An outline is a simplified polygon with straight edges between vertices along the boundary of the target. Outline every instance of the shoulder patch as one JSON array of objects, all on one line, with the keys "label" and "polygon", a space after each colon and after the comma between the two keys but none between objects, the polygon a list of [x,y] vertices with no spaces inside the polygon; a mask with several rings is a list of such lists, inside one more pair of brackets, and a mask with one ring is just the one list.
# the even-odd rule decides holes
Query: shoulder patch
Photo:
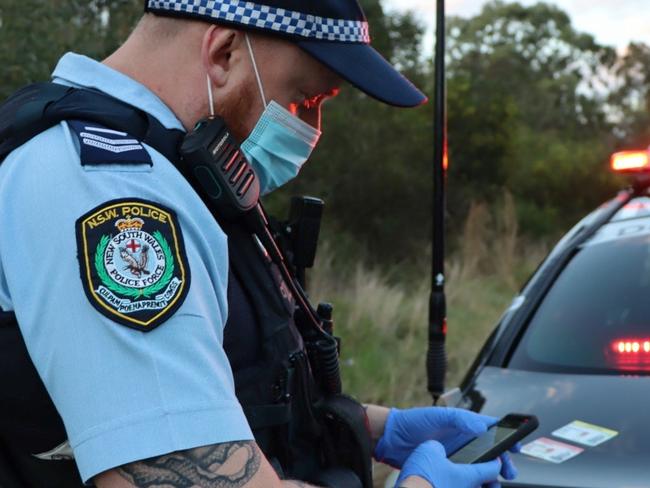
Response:
[{"label": "shoulder patch", "polygon": [[78,138],[80,149],[80,157],[82,166],[91,165],[118,164],[142,164],[153,165],[151,157],[141,142],[126,133],[106,128],[95,123],[73,120],[68,121],[68,125]]},{"label": "shoulder patch", "polygon": [[122,199],[104,203],[77,220],[76,229],[81,278],[85,292],[92,305],[101,313],[115,322],[142,331],[149,331],[163,323],[172,316],[184,301],[190,286],[190,273],[182,236],[175,212],[157,203],[138,199]]}]

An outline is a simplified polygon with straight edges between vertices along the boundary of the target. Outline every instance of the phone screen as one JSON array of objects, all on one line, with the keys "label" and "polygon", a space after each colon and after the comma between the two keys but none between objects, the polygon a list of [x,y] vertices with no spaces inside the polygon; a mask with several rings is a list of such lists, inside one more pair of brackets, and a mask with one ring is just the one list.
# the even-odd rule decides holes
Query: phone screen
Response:
[{"label": "phone screen", "polygon": [[470,464],[496,445],[504,441],[517,432],[517,427],[513,426],[507,426],[496,424],[489,428],[487,432],[474,440],[448,458],[455,463]]}]

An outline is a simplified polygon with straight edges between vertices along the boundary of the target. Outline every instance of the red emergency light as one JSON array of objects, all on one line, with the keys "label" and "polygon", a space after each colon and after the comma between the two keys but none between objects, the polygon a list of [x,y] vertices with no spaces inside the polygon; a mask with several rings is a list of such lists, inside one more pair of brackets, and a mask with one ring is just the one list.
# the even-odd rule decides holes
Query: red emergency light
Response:
[{"label": "red emergency light", "polygon": [[611,158],[611,167],[613,171],[620,173],[633,173],[646,171],[650,171],[650,150],[644,150],[642,151],[624,151],[613,154]]},{"label": "red emergency light", "polygon": [[613,348],[615,353],[622,355],[629,355],[650,354],[650,340],[617,340],[613,342]]},{"label": "red emergency light", "polygon": [[612,341],[610,350],[612,354],[607,354],[619,369],[626,370],[632,370],[636,369],[645,371],[650,369],[650,336],[649,338],[619,339]]}]

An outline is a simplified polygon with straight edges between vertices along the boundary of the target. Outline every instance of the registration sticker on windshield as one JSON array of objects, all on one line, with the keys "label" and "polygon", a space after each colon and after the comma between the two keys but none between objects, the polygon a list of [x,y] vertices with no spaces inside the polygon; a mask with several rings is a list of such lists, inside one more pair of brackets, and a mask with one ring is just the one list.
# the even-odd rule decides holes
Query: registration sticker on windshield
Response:
[{"label": "registration sticker on windshield", "polygon": [[584,449],[542,437],[523,446],[520,453],[533,457],[558,464],[566,461],[576,456],[584,451]]},{"label": "registration sticker on windshield", "polygon": [[599,445],[609,440],[618,435],[618,432],[613,430],[576,420],[552,433],[553,436],[577,443],[585,446],[594,447]]}]

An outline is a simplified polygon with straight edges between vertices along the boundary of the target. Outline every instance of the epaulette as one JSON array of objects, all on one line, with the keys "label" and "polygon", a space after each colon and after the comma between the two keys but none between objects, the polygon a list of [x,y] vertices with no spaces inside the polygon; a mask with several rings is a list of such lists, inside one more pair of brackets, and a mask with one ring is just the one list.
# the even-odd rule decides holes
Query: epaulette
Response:
[{"label": "epaulette", "polygon": [[71,130],[78,138],[80,153],[81,166],[88,166],[114,164],[138,165],[142,164],[153,165],[151,157],[141,142],[127,133],[107,128],[99,124],[77,120],[69,120],[68,124]]}]

